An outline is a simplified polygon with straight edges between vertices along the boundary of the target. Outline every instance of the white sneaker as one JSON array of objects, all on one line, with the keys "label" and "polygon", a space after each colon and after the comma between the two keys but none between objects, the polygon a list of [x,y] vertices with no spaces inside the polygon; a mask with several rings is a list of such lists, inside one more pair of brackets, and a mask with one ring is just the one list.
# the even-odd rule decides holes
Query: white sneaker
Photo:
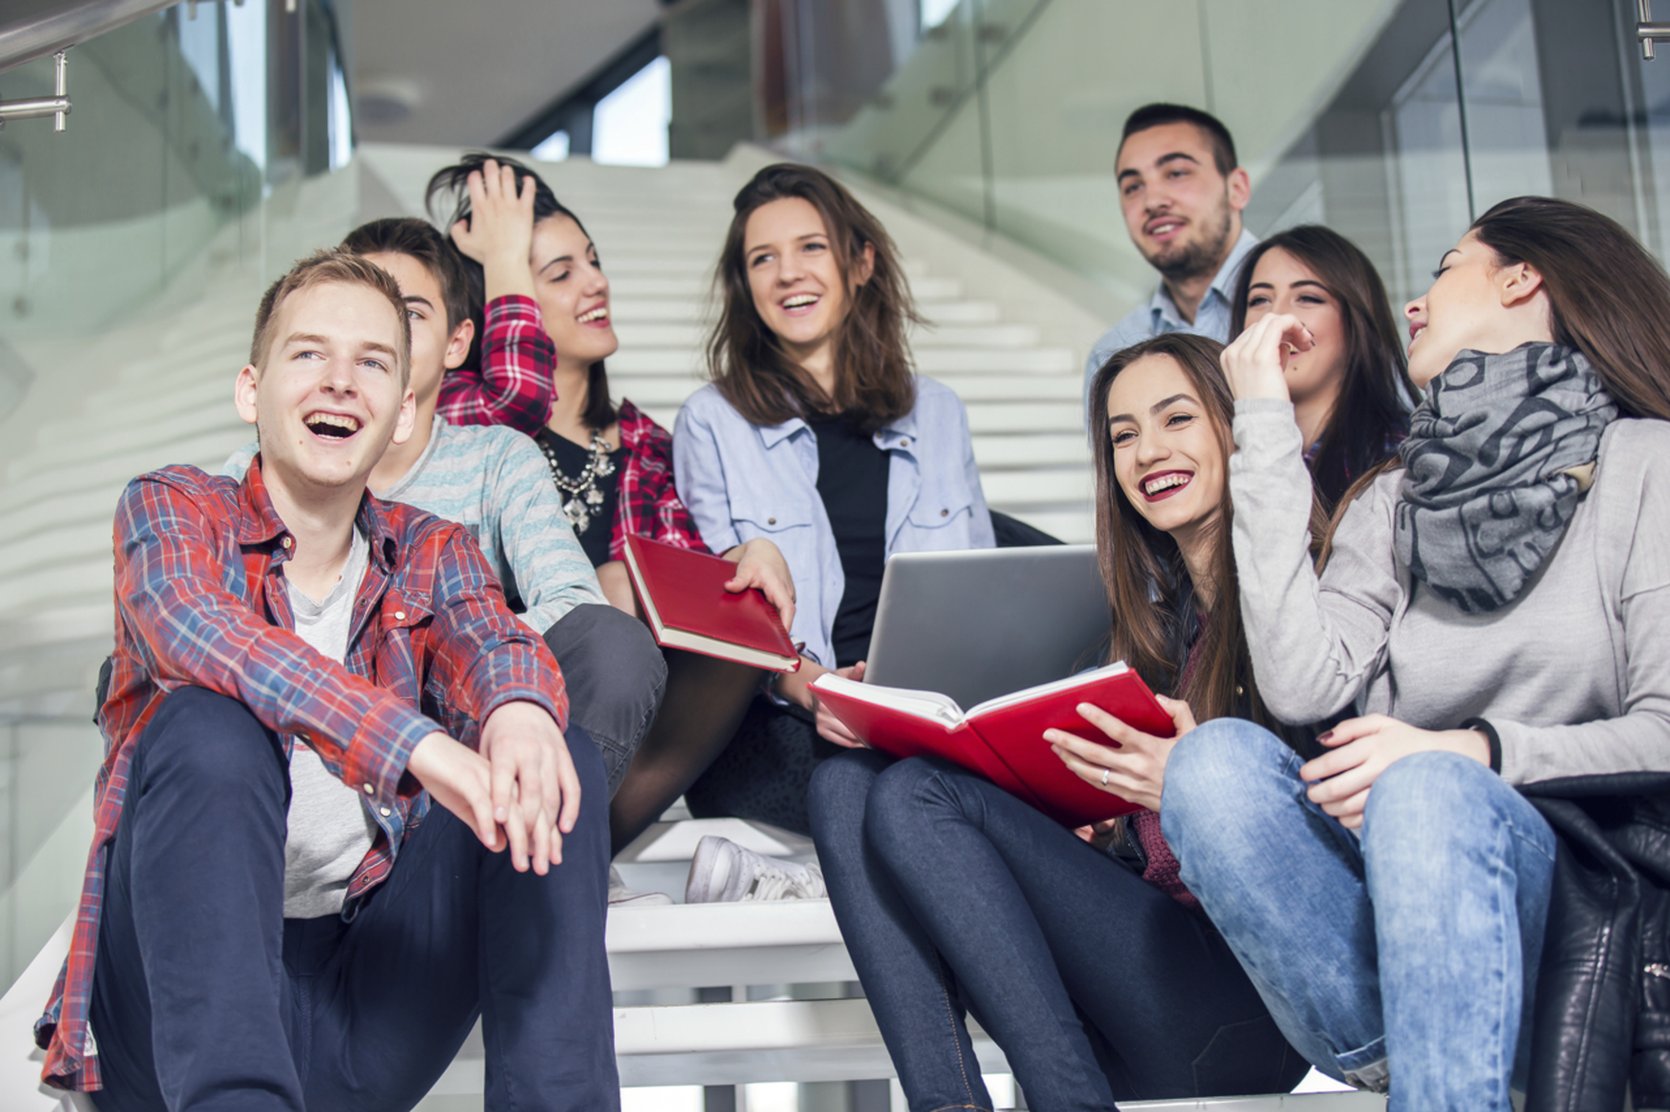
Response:
[{"label": "white sneaker", "polygon": [[608,906],[613,907],[629,906],[638,907],[670,905],[674,902],[668,894],[655,891],[638,891],[627,888],[621,874],[617,868],[611,865],[609,874],[608,897]]},{"label": "white sneaker", "polygon": [[828,893],[818,864],[799,864],[758,854],[722,837],[709,835],[702,838],[693,857],[685,894],[685,903],[758,901],[824,898]]}]

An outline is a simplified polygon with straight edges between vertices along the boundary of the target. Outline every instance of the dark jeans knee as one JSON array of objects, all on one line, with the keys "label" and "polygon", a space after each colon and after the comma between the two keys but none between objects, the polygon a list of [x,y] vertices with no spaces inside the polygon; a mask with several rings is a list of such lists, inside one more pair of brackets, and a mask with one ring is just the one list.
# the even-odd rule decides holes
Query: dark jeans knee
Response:
[{"label": "dark jeans knee", "polygon": [[869,791],[864,813],[864,836],[867,843],[886,858],[898,853],[909,854],[911,846],[919,844],[934,820],[949,814],[962,815],[966,813],[954,786],[946,776],[949,767],[931,758],[914,757],[896,762],[880,771]]},{"label": "dark jeans knee", "polygon": [[821,839],[826,833],[861,821],[869,794],[878,776],[892,761],[886,755],[870,750],[848,750],[821,762],[815,767],[808,786],[807,806],[814,839]]},{"label": "dark jeans knee", "polygon": [[207,800],[288,792],[288,771],[282,744],[276,734],[266,729],[246,706],[233,698],[198,687],[183,687],[167,695],[142,733],[135,751],[135,771],[147,792],[161,786],[202,793]]},{"label": "dark jeans knee", "polygon": [[644,623],[610,605],[586,604],[573,609],[544,633],[544,638],[560,664],[569,696],[572,722],[588,732],[603,759],[610,793],[619,785],[660,704],[666,685],[666,661]]},{"label": "dark jeans knee", "polygon": [[584,728],[572,722],[564,736],[581,788],[581,821],[589,825],[598,824],[603,832],[603,840],[607,844],[608,814],[608,764],[603,752]]}]

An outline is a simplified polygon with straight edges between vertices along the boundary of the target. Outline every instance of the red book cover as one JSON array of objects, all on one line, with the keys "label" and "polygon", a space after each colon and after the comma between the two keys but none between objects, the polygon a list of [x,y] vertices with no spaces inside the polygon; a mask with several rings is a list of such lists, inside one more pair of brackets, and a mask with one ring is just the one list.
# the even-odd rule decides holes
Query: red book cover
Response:
[{"label": "red book cover", "polygon": [[1146,733],[1169,737],[1174,730],[1172,721],[1137,674],[1119,663],[1085,674],[987,701],[965,713],[950,699],[934,693],[910,692],[861,684],[831,676],[820,676],[812,687],[848,729],[874,747],[895,756],[937,755],[978,773],[1066,825],[1075,827],[1134,811],[1140,808],[1078,778],[1061,762],[1041,735],[1053,727],[1095,740],[1101,734],[1075,711],[1080,702],[1095,705]]},{"label": "red book cover", "polygon": [[734,577],[737,565],[724,559],[628,533],[624,541],[627,571],[651,630],[660,646],[684,649],[769,670],[784,672],[797,670],[800,658],[782,625],[779,611],[758,590],[728,592],[723,585]]},{"label": "red book cover", "polygon": [[[899,758],[921,755],[934,755],[974,771],[1042,810],[1042,803],[1015,775],[966,721],[954,723],[940,717],[907,712],[866,698],[870,693],[902,691],[843,680],[838,677],[822,676],[812,685],[818,697],[847,728],[873,748]],[[868,692],[855,692],[850,689],[869,686]]]}]

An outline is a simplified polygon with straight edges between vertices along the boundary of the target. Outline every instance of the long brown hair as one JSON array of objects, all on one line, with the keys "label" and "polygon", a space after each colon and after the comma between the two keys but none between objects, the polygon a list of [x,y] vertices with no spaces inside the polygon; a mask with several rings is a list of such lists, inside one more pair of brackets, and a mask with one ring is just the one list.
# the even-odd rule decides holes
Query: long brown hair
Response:
[{"label": "long brown hair", "polygon": [[1590,207],[1556,198],[1525,196],[1499,202],[1474,222],[1471,231],[1495,253],[1500,266],[1527,263],[1539,272],[1550,301],[1553,333],[1556,342],[1582,351],[1627,416],[1670,419],[1670,279],[1656,259],[1620,224]]},{"label": "long brown hair", "polygon": [[[1110,660],[1125,660],[1151,687],[1188,701],[1198,720],[1244,713],[1266,725],[1276,725],[1257,694],[1249,652],[1244,635],[1230,535],[1233,513],[1227,486],[1222,495],[1220,513],[1211,536],[1210,573],[1215,596],[1204,614],[1175,539],[1148,522],[1124,494],[1115,475],[1107,399],[1115,378],[1134,362],[1152,355],[1173,359],[1188,379],[1223,452],[1227,482],[1227,462],[1232,450],[1233,397],[1219,362],[1224,345],[1212,339],[1184,333],[1165,333],[1117,352],[1095,373],[1090,390],[1090,412],[1094,450],[1097,548],[1099,562],[1113,612]],[[1191,652],[1197,653],[1192,667],[1184,668]]]},{"label": "long brown hair", "polygon": [[[722,305],[707,345],[709,374],[722,395],[746,419],[755,425],[773,425],[823,412],[846,413],[867,431],[874,431],[910,412],[915,403],[915,387],[906,333],[907,324],[920,322],[893,243],[880,222],[838,183],[819,170],[790,162],[762,168],[739,192],[714,279]],[[834,340],[834,397],[826,397],[809,373],[787,356],[778,337],[764,323],[755,308],[744,256],[748,217],[769,202],[790,198],[804,199],[818,211],[827,232],[838,270],[848,290],[848,309]],[[855,288],[850,278],[868,246],[875,258],[869,279]]]},{"label": "long brown hair", "polygon": [[[1537,270],[1549,297],[1552,334],[1556,342],[1578,350],[1588,359],[1625,416],[1670,419],[1670,279],[1658,261],[1619,223],[1592,208],[1563,199],[1523,195],[1497,203],[1474,222],[1470,229],[1495,255],[1499,267],[1526,263]],[[1382,474],[1401,465],[1396,457],[1358,479],[1342,498],[1325,535],[1317,565],[1322,566],[1330,557],[1334,533],[1350,502]]]},{"label": "long brown hair", "polygon": [[1267,238],[1253,248],[1240,268],[1232,300],[1231,336],[1238,336],[1246,327],[1247,303],[1257,263],[1269,250],[1282,249],[1306,267],[1337,302],[1346,340],[1346,361],[1340,395],[1321,437],[1320,446],[1312,466],[1313,484],[1325,509],[1335,505],[1355,479],[1385,461],[1387,444],[1400,441],[1408,429],[1408,409],[1419,394],[1408,376],[1405,349],[1382,281],[1371,260],[1350,240],[1321,225],[1300,225]]}]

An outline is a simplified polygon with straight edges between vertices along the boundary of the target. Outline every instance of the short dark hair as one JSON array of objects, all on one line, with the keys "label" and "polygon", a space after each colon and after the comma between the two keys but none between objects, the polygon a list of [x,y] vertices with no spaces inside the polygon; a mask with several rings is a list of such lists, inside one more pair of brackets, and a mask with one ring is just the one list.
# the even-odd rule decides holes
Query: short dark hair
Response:
[{"label": "short dark hair", "polygon": [[1212,148],[1214,162],[1220,174],[1227,175],[1239,166],[1233,138],[1224,124],[1216,117],[1202,110],[1185,105],[1157,102],[1138,107],[1126,119],[1120,141],[1120,148],[1134,134],[1167,124],[1184,123],[1192,125],[1204,132]]},{"label": "short dark hair", "polygon": [[357,255],[380,253],[402,254],[412,258],[424,266],[436,280],[440,288],[449,331],[455,329],[470,316],[469,285],[462,257],[449,239],[424,220],[408,217],[379,219],[364,224],[350,232],[340,245],[341,249]]},{"label": "short dark hair", "polygon": [[334,283],[367,287],[386,298],[396,317],[400,335],[400,349],[397,353],[398,372],[403,386],[409,382],[411,355],[410,321],[397,284],[385,271],[356,254],[340,249],[319,251],[299,261],[282,277],[267,288],[259,304],[251,344],[250,363],[262,370],[271,345],[274,320],[281,305],[290,295],[315,286]]}]

